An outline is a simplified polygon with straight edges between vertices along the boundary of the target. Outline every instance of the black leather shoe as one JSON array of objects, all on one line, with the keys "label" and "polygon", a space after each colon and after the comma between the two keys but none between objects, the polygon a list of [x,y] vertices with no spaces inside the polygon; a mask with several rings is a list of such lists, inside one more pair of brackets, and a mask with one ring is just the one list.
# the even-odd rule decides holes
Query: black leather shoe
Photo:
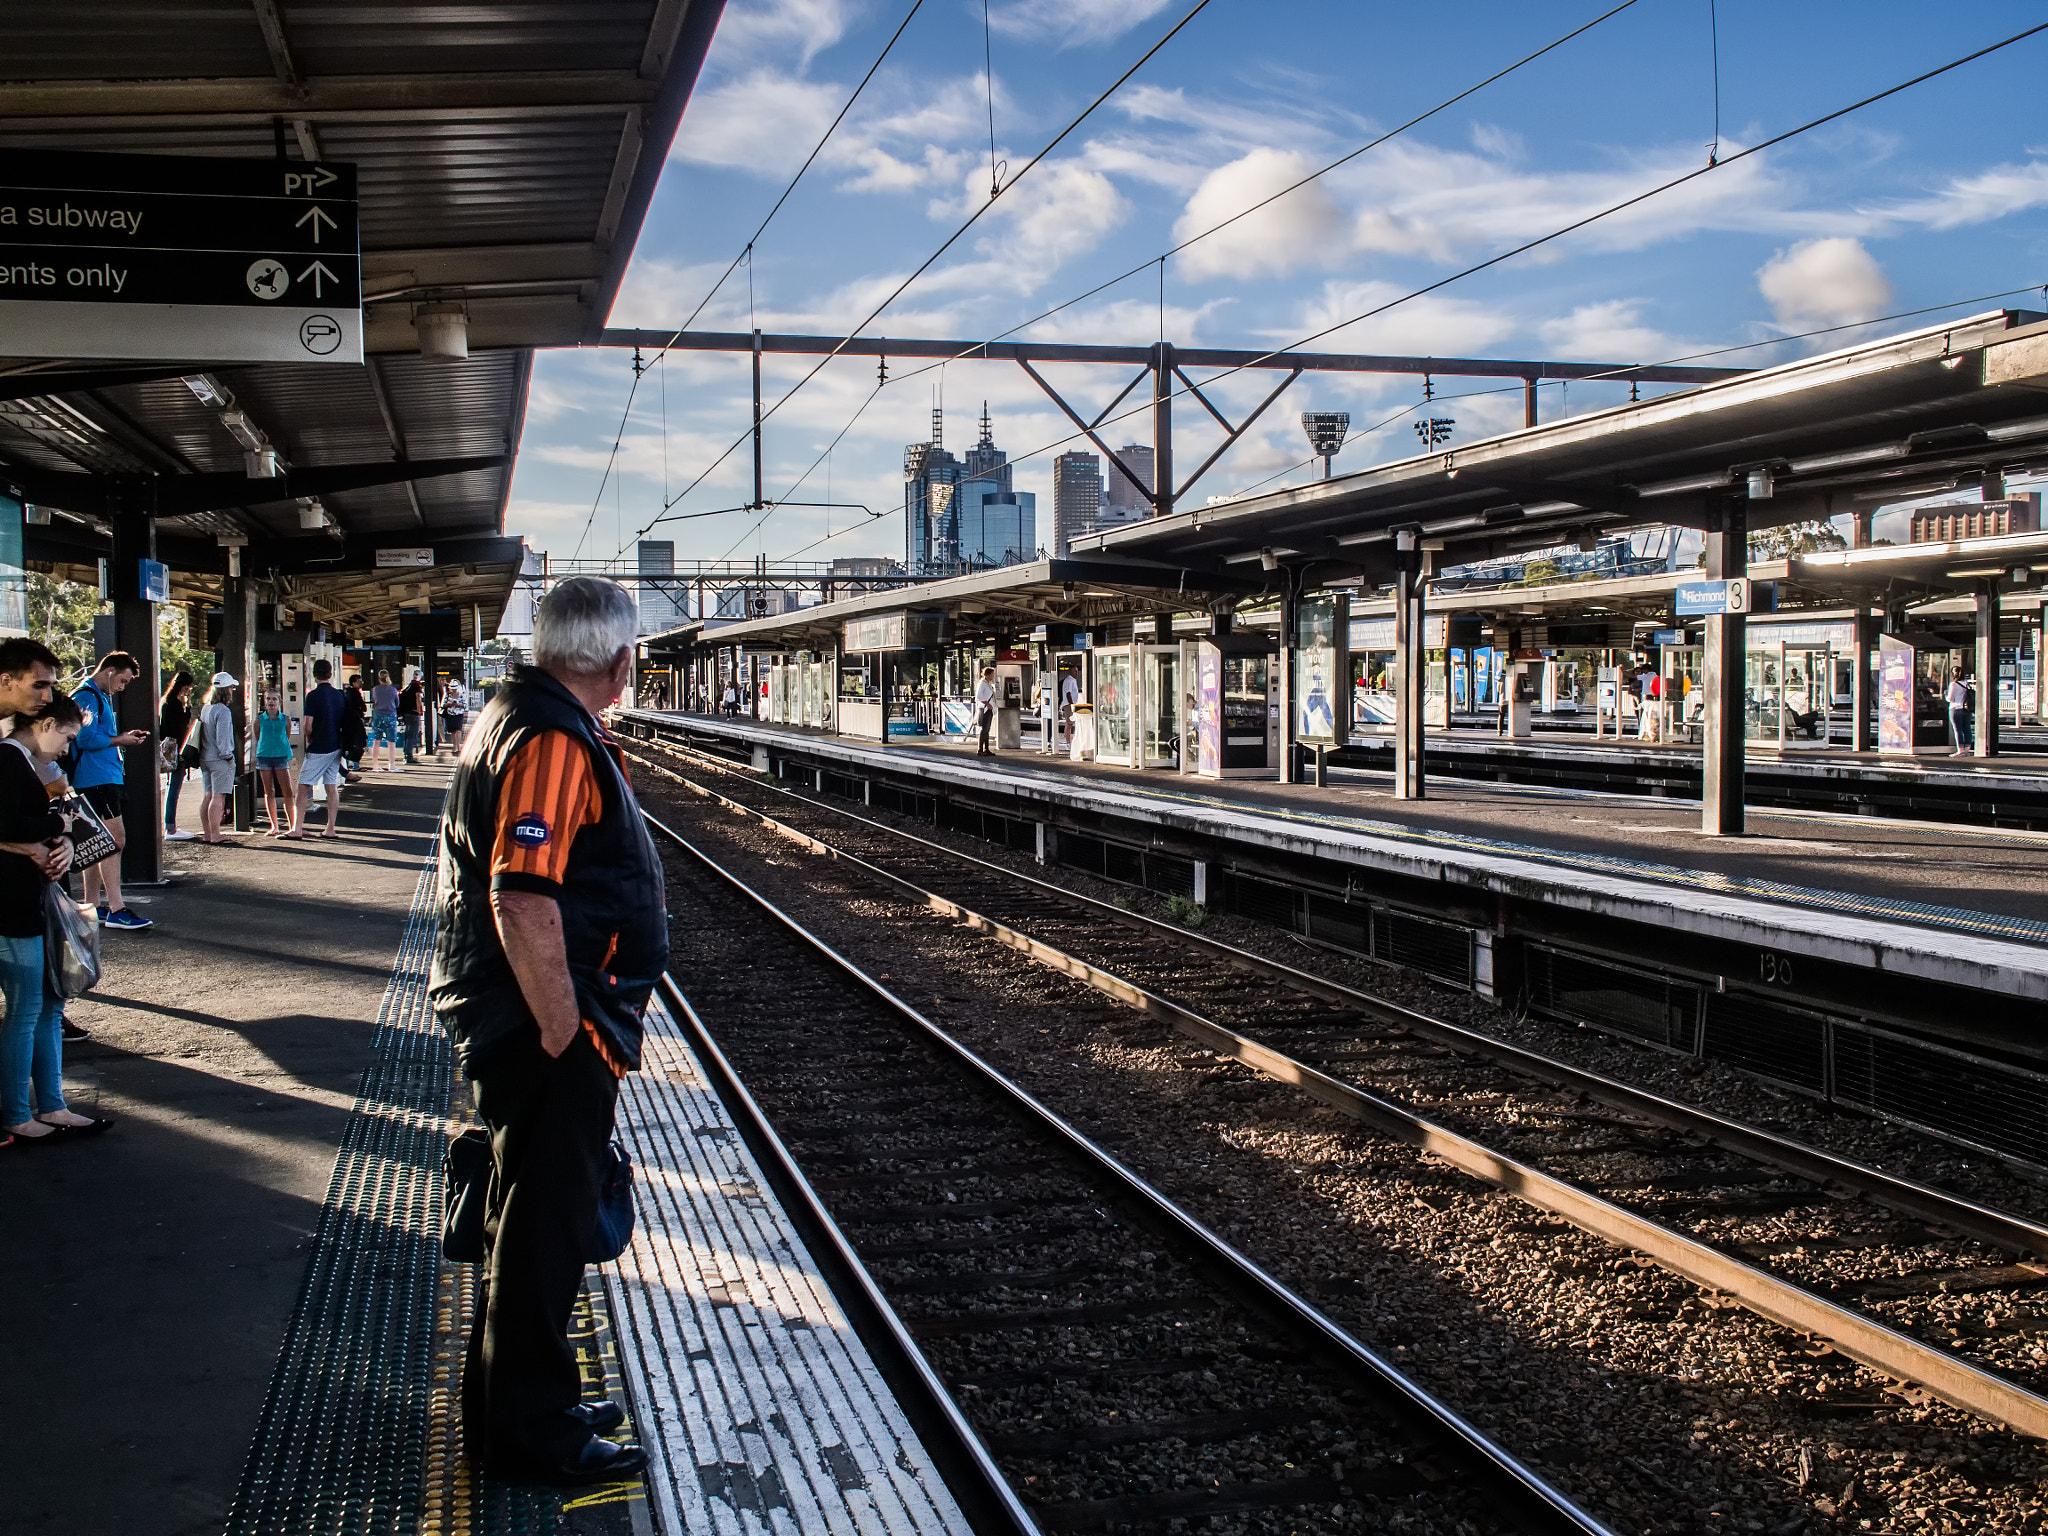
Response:
[{"label": "black leather shoe", "polygon": [[545,1480],[556,1486],[588,1486],[633,1480],[644,1473],[647,1463],[647,1454],[643,1448],[634,1444],[620,1444],[593,1436],[573,1459],[555,1471]]},{"label": "black leather shoe", "polygon": [[602,1401],[595,1403],[585,1403],[569,1410],[570,1416],[578,1420],[594,1435],[603,1435],[619,1427],[625,1421],[625,1411],[619,1404],[608,1401]]}]

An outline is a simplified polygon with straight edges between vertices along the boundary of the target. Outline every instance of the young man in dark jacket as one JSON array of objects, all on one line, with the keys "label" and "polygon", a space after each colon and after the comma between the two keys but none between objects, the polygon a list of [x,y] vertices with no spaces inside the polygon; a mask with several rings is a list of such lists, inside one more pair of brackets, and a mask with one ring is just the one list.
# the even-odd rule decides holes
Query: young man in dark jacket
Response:
[{"label": "young man in dark jacket", "polygon": [[580,1370],[566,1331],[595,1235],[620,1075],[639,1065],[642,1011],[668,958],[663,872],[613,740],[596,715],[619,697],[630,676],[639,616],[631,595],[615,582],[579,576],[555,586],[538,607],[534,636],[535,667],[515,669],[482,714],[454,772],[440,838],[441,909],[430,995],[451,1035],[491,1139],[493,1169],[484,1261],[463,1380],[465,1444],[490,1476],[575,1486],[638,1476],[645,1451],[601,1438],[624,1417],[613,1403],[581,1403]]}]

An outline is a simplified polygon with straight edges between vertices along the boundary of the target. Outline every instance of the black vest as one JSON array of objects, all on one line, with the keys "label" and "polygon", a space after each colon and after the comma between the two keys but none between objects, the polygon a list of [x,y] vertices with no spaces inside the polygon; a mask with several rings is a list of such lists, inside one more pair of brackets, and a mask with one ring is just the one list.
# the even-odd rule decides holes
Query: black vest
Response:
[{"label": "black vest", "polygon": [[519,667],[482,712],[453,775],[441,833],[439,922],[429,996],[438,1015],[455,1040],[464,1071],[472,1075],[496,1047],[523,1031],[537,1028],[503,950],[490,903],[499,785],[515,751],[542,731],[561,730],[583,742],[603,798],[602,819],[575,834],[559,901],[570,973],[583,1018],[597,1027],[608,1055],[629,1069],[639,1066],[643,1011],[668,958],[664,871],[630,786],[588,712],[559,682],[538,669]]}]

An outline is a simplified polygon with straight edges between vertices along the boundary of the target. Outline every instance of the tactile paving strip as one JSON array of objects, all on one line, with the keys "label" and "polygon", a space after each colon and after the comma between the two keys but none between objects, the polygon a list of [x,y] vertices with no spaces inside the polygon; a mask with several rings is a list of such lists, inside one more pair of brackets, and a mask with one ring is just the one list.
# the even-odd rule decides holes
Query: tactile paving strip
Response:
[{"label": "tactile paving strip", "polygon": [[659,999],[649,1007],[643,1067],[622,1086],[618,1135],[635,1157],[640,1221],[632,1245],[605,1277],[621,1359],[650,1461],[648,1486],[660,1530],[694,1536],[832,1532],[895,1536],[968,1530],[967,1524],[786,1217],[764,1192],[758,1168]]},{"label": "tactile paving strip", "polygon": [[435,1240],[440,1202],[440,1159],[449,1133],[447,1113],[454,1076],[453,1051],[426,1004],[426,987],[434,927],[435,870],[430,864],[422,873],[377,1023],[374,1064],[366,1071],[339,1150],[305,1275],[226,1527],[227,1536],[349,1536],[416,1531],[421,1507],[439,1257]]}]

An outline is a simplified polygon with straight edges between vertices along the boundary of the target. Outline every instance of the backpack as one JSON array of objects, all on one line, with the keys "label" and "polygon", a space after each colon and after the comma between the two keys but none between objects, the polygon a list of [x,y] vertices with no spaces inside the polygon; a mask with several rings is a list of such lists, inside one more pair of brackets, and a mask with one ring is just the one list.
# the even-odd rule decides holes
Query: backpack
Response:
[{"label": "backpack", "polygon": [[[56,764],[68,782],[75,779],[76,772],[82,760],[82,754],[75,733],[62,755],[56,760]],[[68,696],[75,701],[76,694]],[[57,691],[53,690],[53,696],[58,696]],[[94,691],[97,696],[99,692],[95,687]]]}]

